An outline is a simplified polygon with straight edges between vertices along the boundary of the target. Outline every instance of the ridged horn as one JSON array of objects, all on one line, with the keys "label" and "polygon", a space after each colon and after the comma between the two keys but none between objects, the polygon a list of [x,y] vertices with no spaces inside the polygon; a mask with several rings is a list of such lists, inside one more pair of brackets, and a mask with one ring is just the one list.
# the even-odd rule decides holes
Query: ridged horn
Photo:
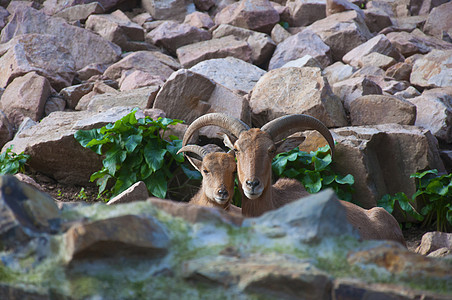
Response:
[{"label": "ridged horn", "polygon": [[194,121],[192,123],[187,129],[184,135],[182,145],[185,146],[188,142],[194,133],[201,128],[207,126],[218,126],[228,131],[235,136],[238,137],[242,131],[246,131],[250,127],[240,120],[221,113],[210,113],[200,117]]},{"label": "ridged horn", "polygon": [[195,154],[202,158],[204,158],[208,153],[208,151],[204,148],[198,145],[185,145],[187,146],[183,146],[177,153],[178,154],[184,152],[190,152]]},{"label": "ridged horn", "polygon": [[332,157],[334,157],[334,140],[328,128],[319,120],[311,116],[302,114],[295,114],[291,115],[283,116],[273,120],[262,126],[261,130],[269,133],[273,140],[276,142],[283,139],[296,132],[307,130],[317,130],[326,140],[330,146],[331,152]]}]

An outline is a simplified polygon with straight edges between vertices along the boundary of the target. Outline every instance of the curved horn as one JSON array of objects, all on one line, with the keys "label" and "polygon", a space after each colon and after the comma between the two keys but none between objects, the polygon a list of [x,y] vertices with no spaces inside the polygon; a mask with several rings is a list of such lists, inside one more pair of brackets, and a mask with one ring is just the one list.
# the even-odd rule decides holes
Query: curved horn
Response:
[{"label": "curved horn", "polygon": [[292,115],[283,116],[273,120],[262,126],[261,130],[269,133],[272,138],[275,142],[284,138],[296,132],[307,130],[317,130],[326,140],[330,146],[332,158],[334,155],[334,140],[328,128],[319,120],[311,116],[302,114],[294,114]]},{"label": "curved horn", "polygon": [[185,146],[196,131],[203,127],[211,125],[218,126],[228,131],[237,137],[239,136],[241,132],[249,129],[249,126],[240,120],[221,113],[210,113],[200,117],[194,121],[192,123],[187,129],[184,135],[182,145]]},{"label": "curved horn", "polygon": [[178,154],[182,152],[189,152],[193,153],[197,155],[203,159],[208,153],[208,151],[204,148],[198,145],[185,145],[187,146],[183,146],[177,153]]}]

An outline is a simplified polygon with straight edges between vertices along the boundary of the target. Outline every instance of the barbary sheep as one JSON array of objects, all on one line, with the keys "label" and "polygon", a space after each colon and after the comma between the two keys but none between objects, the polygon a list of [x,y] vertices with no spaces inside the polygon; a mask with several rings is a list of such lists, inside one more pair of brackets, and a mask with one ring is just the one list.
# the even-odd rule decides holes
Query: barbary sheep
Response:
[{"label": "barbary sheep", "polygon": [[[220,113],[205,114],[193,122],[186,131],[183,140],[183,146],[187,143],[195,132],[205,126],[219,126],[228,132],[225,139],[225,144],[234,150],[237,160],[237,170],[239,185],[242,195],[242,215],[249,217],[255,217],[302,197],[308,195],[300,183],[294,179],[280,179],[272,186],[272,160],[276,154],[290,150],[300,144],[300,138],[288,137],[294,133],[306,130],[316,130],[321,133],[330,146],[332,158],[334,155],[334,140],[329,130],[322,122],[311,116],[299,114],[280,117],[266,124],[260,128],[251,128],[243,122],[239,120]],[[403,235],[397,222],[394,217],[383,209],[378,207],[367,210],[346,201],[341,201],[349,221],[360,233],[364,239],[382,239],[395,240],[405,245]]]},{"label": "barbary sheep", "polygon": [[193,153],[199,156],[201,160],[188,159],[195,169],[199,171],[203,177],[200,189],[192,198],[188,203],[210,207],[216,207],[235,214],[241,214],[241,209],[231,203],[234,192],[234,184],[236,168],[236,163],[233,153],[217,152],[208,153],[208,151],[202,147],[197,145],[186,145],[179,150],[178,153]]}]

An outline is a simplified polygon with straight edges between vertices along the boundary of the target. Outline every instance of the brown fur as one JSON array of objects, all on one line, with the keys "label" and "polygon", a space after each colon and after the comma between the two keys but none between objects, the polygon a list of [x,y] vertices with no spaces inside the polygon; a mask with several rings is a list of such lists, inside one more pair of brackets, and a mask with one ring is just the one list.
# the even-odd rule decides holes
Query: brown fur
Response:
[{"label": "brown fur", "polygon": [[[232,197],[234,192],[234,180],[236,168],[235,158],[232,154],[221,152],[214,152],[206,155],[203,159],[199,168],[199,170],[203,177],[202,183],[200,189],[196,195],[192,197],[189,203],[209,207],[217,207],[233,213],[241,213],[241,209],[238,207],[231,204]],[[225,203],[221,204],[215,201],[215,197],[222,196],[218,193],[220,189],[227,191],[228,197],[227,201]]]}]

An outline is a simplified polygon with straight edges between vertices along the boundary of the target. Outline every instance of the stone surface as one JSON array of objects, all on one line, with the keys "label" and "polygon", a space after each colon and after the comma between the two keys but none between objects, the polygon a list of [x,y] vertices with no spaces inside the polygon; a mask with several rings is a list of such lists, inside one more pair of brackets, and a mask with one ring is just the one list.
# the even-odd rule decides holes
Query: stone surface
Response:
[{"label": "stone surface", "polygon": [[394,58],[381,54],[377,52],[373,52],[361,57],[358,61],[358,66],[362,67],[367,66],[374,66],[382,69],[385,70],[397,63],[394,59]]},{"label": "stone surface", "polygon": [[[136,70],[140,70],[154,75],[160,77],[161,80],[164,81],[172,74],[173,70],[173,66],[168,64],[166,61],[162,61],[159,56],[158,57],[154,51],[139,51],[128,55],[116,63],[109,66],[103,74],[110,79],[119,80],[125,71]],[[172,60],[170,57],[167,59]]]},{"label": "stone surface", "polygon": [[282,68],[289,67],[300,67],[298,68],[305,67],[315,67],[321,69],[322,69],[322,67],[318,60],[309,55],[306,55],[301,58],[299,58],[295,60],[290,61],[283,65]]},{"label": "stone surface", "polygon": [[307,26],[318,20],[322,19],[326,17],[326,13],[325,2],[317,0],[299,1],[290,0],[286,2],[286,7],[289,7],[290,17],[289,22],[290,26],[295,27]]},{"label": "stone surface", "polygon": [[369,95],[356,98],[350,105],[350,115],[351,125],[355,126],[366,125],[375,125],[389,123],[396,123],[402,125],[414,125],[416,118],[416,106],[411,103],[411,102],[397,98],[393,96],[381,95]]},{"label": "stone surface", "polygon": [[452,34],[452,21],[450,17],[452,13],[452,3],[448,2],[434,8],[432,10],[429,15],[423,28],[424,33],[442,38],[443,32],[447,32],[448,34]]},{"label": "stone surface", "polygon": [[138,201],[143,201],[150,197],[146,186],[146,185],[143,181],[139,181],[131,186],[127,189],[118,195],[110,199],[107,203],[107,205],[110,205],[124,203],[128,203]]},{"label": "stone surface", "polygon": [[404,63],[400,62],[391,66],[386,70],[385,74],[386,76],[394,78],[396,80],[410,81],[410,76],[412,69],[412,65],[408,63],[402,62]]},{"label": "stone surface", "polygon": [[242,1],[231,4],[222,9],[215,17],[215,22],[217,25],[222,24],[229,24],[235,26],[266,33],[270,33],[272,28],[279,20],[279,14],[273,7],[268,0],[253,1],[251,0],[242,0]]},{"label": "stone surface", "polygon": [[433,50],[421,58],[416,60],[413,66],[410,78],[412,84],[428,88],[443,87],[452,86],[452,50],[443,51],[439,50]]},{"label": "stone surface", "polygon": [[330,47],[326,45],[318,35],[309,30],[303,30],[303,31],[287,38],[277,45],[275,52],[273,54],[269,63],[269,70],[279,68],[288,62],[302,57],[306,55],[310,55],[320,63],[323,68],[331,64],[332,60]]},{"label": "stone surface", "polygon": [[335,95],[337,95],[341,100],[346,110],[349,110],[352,102],[357,98],[361,96],[368,95],[381,95],[382,91],[381,87],[374,81],[365,77],[356,77],[337,82],[332,85],[332,89]]},{"label": "stone surface", "polygon": [[55,14],[55,16],[63,18],[69,22],[73,22],[80,21],[85,22],[91,14],[103,14],[105,11],[104,7],[98,2],[91,2],[93,3],[81,4],[77,5],[68,7],[62,10]]},{"label": "stone surface", "polygon": [[65,88],[60,91],[60,94],[66,102],[68,108],[73,109],[76,107],[80,98],[92,91],[95,83],[89,82],[77,85],[73,85],[69,87]]},{"label": "stone surface", "polygon": [[0,59],[0,87],[6,87],[15,77],[23,76],[30,72],[35,72],[47,78],[55,89],[59,90],[67,86],[71,85],[75,75],[75,60],[66,47],[55,35],[29,34],[25,34],[16,37],[4,44],[0,53],[5,53]]},{"label": "stone surface", "polygon": [[435,231],[437,232],[428,232],[422,236],[421,243],[415,252],[423,255],[427,255],[439,249],[444,248],[451,250],[452,248],[452,234],[450,233],[441,232]]},{"label": "stone surface", "polygon": [[144,41],[144,29],[140,26],[132,21],[123,13],[119,10],[118,10],[110,14],[92,15],[88,17],[85,24],[85,28],[95,32],[107,40],[114,43],[119,46],[120,46],[123,51],[129,51],[133,49],[129,45],[129,41]]},{"label": "stone surface", "polygon": [[345,54],[342,60],[346,63],[356,67],[360,66],[359,64],[359,60],[373,52],[376,52],[393,58],[397,61],[403,61],[403,56],[399,52],[384,35],[380,34],[376,36]]},{"label": "stone surface", "polygon": [[408,99],[411,103],[415,104],[418,112],[415,124],[429,130],[438,138],[448,143],[452,143],[452,87],[445,88],[438,88],[424,91],[420,96]]},{"label": "stone surface", "polygon": [[46,78],[39,75],[34,72],[30,72],[24,76],[15,78],[8,86],[2,96],[0,102],[0,108],[6,115],[8,119],[16,129],[26,117],[30,117],[33,121],[38,121],[43,117],[45,104],[51,92],[51,87],[49,82]]},{"label": "stone surface", "polygon": [[194,26],[201,29],[209,29],[215,25],[215,24],[209,14],[196,11],[192,13],[187,15],[184,20],[184,23]]},{"label": "stone surface", "polygon": [[136,89],[149,86],[161,86],[165,83],[160,76],[150,73],[139,70],[132,70],[123,72],[121,77],[119,81],[119,86],[121,91],[127,91]]},{"label": "stone surface", "polygon": [[277,44],[281,43],[283,41],[287,38],[291,36],[291,34],[279,24],[276,24],[273,28],[271,32],[271,37],[273,41]]},{"label": "stone surface", "polygon": [[3,145],[13,138],[14,132],[14,128],[4,112],[0,110],[0,147],[3,147]]},{"label": "stone surface", "polygon": [[147,34],[146,38],[151,40],[153,44],[158,46],[163,47],[168,50],[171,54],[175,55],[177,49],[183,46],[197,42],[205,41],[210,40],[212,36],[210,32],[188,24],[186,23],[179,24],[178,22],[172,21],[166,21],[153,30],[148,34]]},{"label": "stone surface", "polygon": [[336,63],[330,65],[323,70],[322,73],[327,79],[330,85],[332,85],[337,82],[345,80],[352,76],[355,72],[356,68],[341,62],[334,62]]},{"label": "stone surface", "polygon": [[379,32],[385,28],[392,26],[393,26],[393,21],[392,21],[390,16],[382,10],[380,9],[365,9],[364,11],[363,9],[365,16],[365,22],[370,32],[374,33]]},{"label": "stone surface", "polygon": [[224,112],[236,118],[247,120],[248,115],[246,101],[242,97],[225,87],[214,82],[201,74],[185,69],[174,72],[162,87],[156,97],[153,108],[158,108],[164,110],[168,118],[175,118],[183,120],[189,124],[202,115],[209,112]]},{"label": "stone surface", "polygon": [[170,20],[183,21],[188,10],[183,0],[143,0],[141,3],[142,7],[148,12],[149,12],[152,17],[157,20]]},{"label": "stone surface", "polygon": [[325,44],[331,48],[332,57],[335,62],[341,60],[344,55],[353,49],[373,37],[372,36],[364,21],[364,17],[355,11],[354,10],[334,14],[315,22],[309,26],[307,28],[318,34]]},{"label": "stone surface", "polygon": [[266,72],[258,67],[239,59],[232,57],[226,57],[228,58],[212,59],[201,62],[190,68],[190,71],[200,74],[228,88],[241,94],[248,94],[259,80]]},{"label": "stone surface", "polygon": [[[42,12],[28,7],[22,7],[15,11],[12,19],[2,31],[0,38],[0,42],[4,43],[9,41],[16,35],[31,33],[55,35],[59,42],[64,45],[72,56],[75,62],[75,70],[80,69],[91,63],[111,63],[116,61],[119,57],[121,53],[120,47],[106,40],[94,33],[75,26],[68,25],[65,20],[60,18],[54,18],[47,16]],[[86,45],[97,45],[93,47],[86,48]]]},{"label": "stone surface", "polygon": [[249,104],[253,115],[253,124],[259,127],[268,122],[278,117],[289,114],[297,113],[310,115],[322,121],[326,126],[330,127],[345,126],[347,123],[342,105],[340,101],[333,93],[327,81],[321,74],[321,70],[317,68],[306,67],[304,68],[295,68],[281,68],[270,71],[261,78],[253,89],[249,100]]},{"label": "stone surface", "polygon": [[266,34],[246,29],[225,24],[220,24],[212,33],[212,38],[218,38],[225,37],[229,35],[232,35],[241,40],[246,41],[251,49],[251,59],[252,63],[259,66],[261,65],[266,66],[269,60],[275,49],[276,45],[274,41]]},{"label": "stone surface", "polygon": [[233,36],[227,36],[221,38],[209,40],[209,41],[200,42],[184,46],[177,49],[177,56],[181,64],[185,68],[189,68],[204,60],[216,58],[224,58],[230,56],[238,58],[250,63],[252,52],[250,47],[247,42],[240,40]]}]

